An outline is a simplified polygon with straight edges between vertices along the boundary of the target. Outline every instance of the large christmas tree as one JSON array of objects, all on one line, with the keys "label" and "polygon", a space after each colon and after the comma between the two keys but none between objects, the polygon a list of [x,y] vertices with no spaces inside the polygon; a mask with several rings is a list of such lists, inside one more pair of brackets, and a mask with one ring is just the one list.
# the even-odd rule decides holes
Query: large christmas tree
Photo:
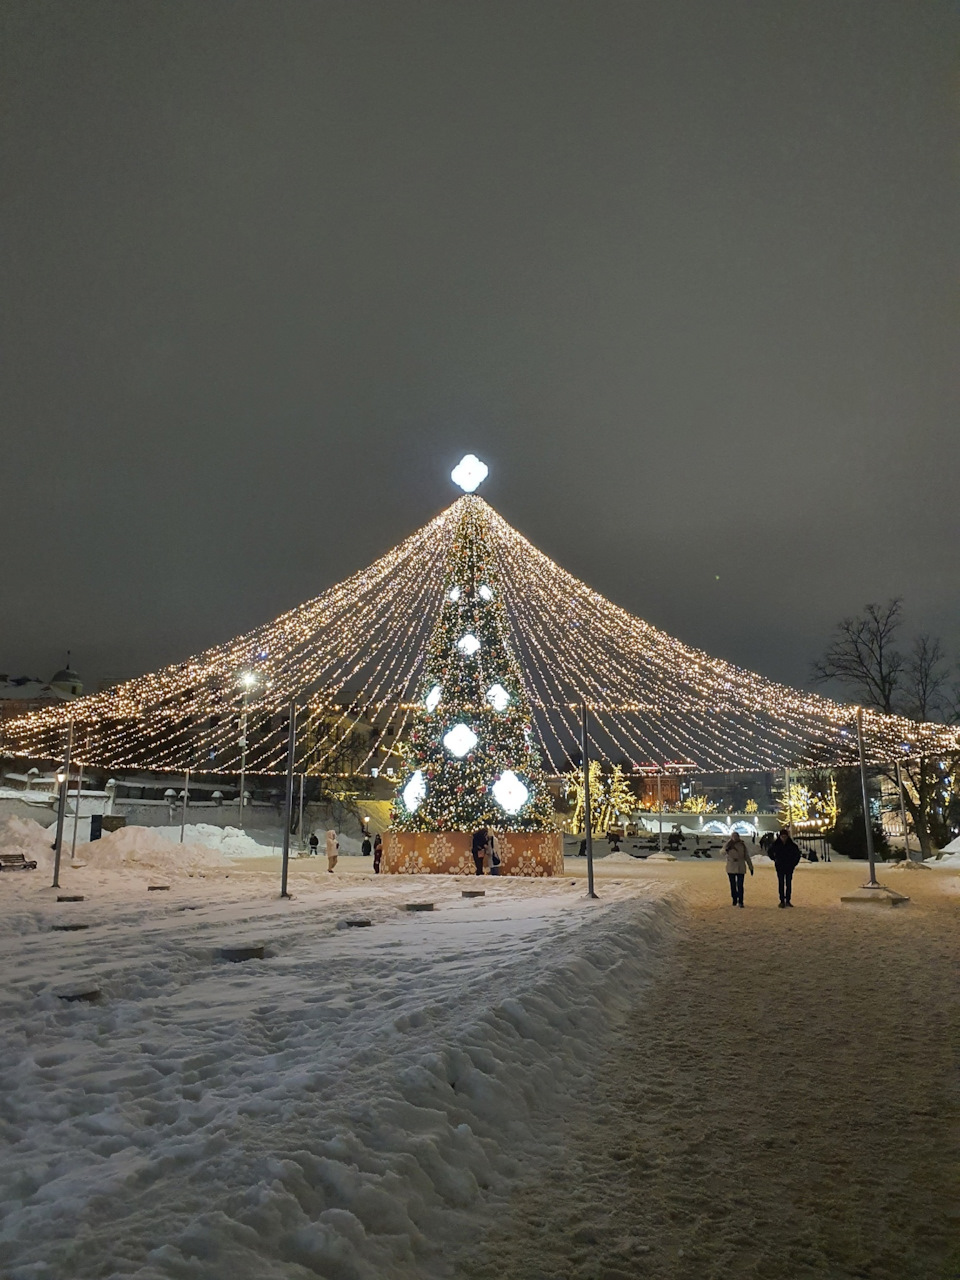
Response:
[{"label": "large christmas tree", "polygon": [[394,804],[393,827],[407,831],[471,831],[483,826],[516,831],[545,831],[555,827],[553,804],[542,771],[539,752],[533,740],[531,716],[517,661],[510,644],[508,619],[503,604],[498,570],[490,551],[484,504],[469,495],[461,500],[462,511],[447,566],[441,613],[428,649],[420,702],[405,749],[404,766]]}]

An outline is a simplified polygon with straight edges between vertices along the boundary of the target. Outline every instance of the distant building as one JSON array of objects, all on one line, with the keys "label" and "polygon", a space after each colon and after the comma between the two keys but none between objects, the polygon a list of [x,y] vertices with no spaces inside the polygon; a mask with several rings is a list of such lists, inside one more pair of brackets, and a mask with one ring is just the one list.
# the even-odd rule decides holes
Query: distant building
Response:
[{"label": "distant building", "polygon": [[80,677],[68,665],[55,673],[47,683],[37,677],[21,676],[12,676],[0,672],[0,720],[12,718],[37,710],[67,702],[82,695],[83,687]]}]

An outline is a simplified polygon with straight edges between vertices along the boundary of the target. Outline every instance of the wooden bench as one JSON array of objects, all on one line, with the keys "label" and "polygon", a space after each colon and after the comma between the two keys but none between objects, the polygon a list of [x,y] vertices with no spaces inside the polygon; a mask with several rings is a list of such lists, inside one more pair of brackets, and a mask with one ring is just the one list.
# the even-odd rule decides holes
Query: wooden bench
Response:
[{"label": "wooden bench", "polygon": [[15,870],[35,870],[37,867],[37,862],[33,860],[28,861],[23,853],[14,853],[0,853],[0,871]]}]

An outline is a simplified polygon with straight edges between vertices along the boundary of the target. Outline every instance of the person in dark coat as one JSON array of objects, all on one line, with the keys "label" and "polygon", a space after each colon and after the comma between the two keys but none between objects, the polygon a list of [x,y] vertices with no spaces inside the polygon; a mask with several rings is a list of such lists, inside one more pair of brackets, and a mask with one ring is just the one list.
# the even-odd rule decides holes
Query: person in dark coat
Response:
[{"label": "person in dark coat", "polygon": [[361,845],[361,856],[370,856],[372,852],[372,844],[368,833],[365,833]]},{"label": "person in dark coat", "polygon": [[484,860],[488,844],[488,834],[486,828],[480,828],[473,833],[472,842],[472,854],[476,869],[476,874],[481,877],[484,873]]},{"label": "person in dark coat", "polygon": [[373,869],[375,873],[379,874],[381,870],[382,846],[382,838],[379,833],[374,837],[373,848]]},{"label": "person in dark coat", "polygon": [[318,852],[319,840],[315,832],[312,832],[309,837],[309,847],[310,855],[316,856]]},{"label": "person in dark coat", "polygon": [[793,872],[801,859],[801,851],[791,837],[789,829],[785,827],[780,832],[769,849],[769,855],[773,859],[777,873],[781,908],[792,907],[791,896]]}]

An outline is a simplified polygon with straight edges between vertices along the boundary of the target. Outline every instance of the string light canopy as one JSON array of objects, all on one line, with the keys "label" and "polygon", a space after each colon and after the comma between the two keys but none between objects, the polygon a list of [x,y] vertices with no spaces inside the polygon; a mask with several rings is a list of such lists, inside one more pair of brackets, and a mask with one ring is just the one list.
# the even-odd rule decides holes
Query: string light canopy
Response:
[{"label": "string light canopy", "polygon": [[[446,600],[455,600],[448,571],[456,534],[466,517],[477,523],[496,569],[496,590],[533,718],[533,734],[548,772],[563,774],[579,751],[580,703],[590,708],[590,753],[638,771],[734,771],[849,764],[857,759],[855,707],[785,686],[697,650],[620,608],[568,573],[535,547],[473,491],[487,473],[484,464],[468,455],[453,473],[467,493],[366,569],[258,629],[193,657],[91,696],[6,721],[2,747],[15,755],[54,760],[63,758],[70,718],[74,717],[74,758],[90,766],[238,773],[243,752],[248,775],[278,773],[285,769],[287,709],[292,700],[300,706],[296,771],[320,774],[342,771],[343,742],[357,742],[349,769],[362,773],[388,762],[394,744],[405,740],[414,714],[420,709],[428,646]],[[870,762],[960,750],[960,729],[864,712],[864,748]],[[491,687],[485,697],[496,712],[510,715],[503,688]],[[467,632],[460,641],[465,656],[477,639]],[[512,804],[520,795],[507,779],[504,794]],[[443,702],[440,687],[429,694],[434,709]]]}]

